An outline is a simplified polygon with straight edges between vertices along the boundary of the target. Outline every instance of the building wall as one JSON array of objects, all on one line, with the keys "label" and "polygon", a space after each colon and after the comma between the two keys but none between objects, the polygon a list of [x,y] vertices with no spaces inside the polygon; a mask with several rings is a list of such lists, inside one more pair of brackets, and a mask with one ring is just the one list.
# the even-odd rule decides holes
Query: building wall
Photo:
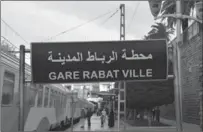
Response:
[{"label": "building wall", "polygon": [[194,23],[189,30],[188,34],[190,35],[188,37],[189,39],[183,43],[180,47],[181,59],[181,74],[182,72],[181,79],[183,91],[183,119],[185,122],[199,124],[200,122],[200,114],[199,116],[200,108],[200,98],[199,94],[202,89],[201,83],[199,79],[201,75],[200,66],[202,63],[202,37],[201,32],[198,31],[198,27],[197,23]]},{"label": "building wall", "polygon": [[[199,96],[200,92],[203,88],[202,87],[202,81],[200,81],[200,77],[202,74],[200,67],[202,67],[202,27],[198,27],[201,25],[194,23],[188,28],[187,32],[187,36],[188,35],[184,41],[180,46],[181,72],[181,82],[182,90],[183,114],[183,118],[184,122],[200,125],[200,121],[202,117],[200,119],[200,109],[201,97]],[[173,104],[166,106],[162,106],[161,109],[162,114],[161,115],[169,119],[175,119],[175,107],[174,102]],[[175,41],[171,42],[174,43]]]}]

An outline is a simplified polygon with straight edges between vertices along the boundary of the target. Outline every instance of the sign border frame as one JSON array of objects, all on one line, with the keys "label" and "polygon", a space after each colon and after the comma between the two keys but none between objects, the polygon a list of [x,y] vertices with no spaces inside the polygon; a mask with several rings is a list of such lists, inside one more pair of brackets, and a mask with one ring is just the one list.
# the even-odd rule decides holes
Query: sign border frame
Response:
[{"label": "sign border frame", "polygon": [[[31,42],[30,45],[30,52],[31,54],[30,56],[31,60],[30,58],[31,63],[30,61],[31,67],[31,82],[34,84],[64,84],[81,83],[93,83],[98,82],[96,83],[105,82],[115,82],[115,83],[119,82],[123,82],[125,81],[126,83],[129,82],[146,82],[163,81],[167,81],[168,79],[168,73],[169,69],[167,68],[169,68],[168,63],[169,65],[168,50],[168,44],[166,39],[151,39],[149,40],[127,40],[119,41],[121,40],[107,41],[76,41],[60,42]],[[64,81],[64,83],[60,82],[56,83],[48,83],[44,82],[40,83],[34,83],[33,78],[32,57],[32,45],[35,43],[47,44],[52,43],[87,43],[100,42],[104,43],[102,42],[121,42],[138,41],[156,41],[158,40],[162,40],[166,41],[166,54],[167,64],[166,69],[167,67],[166,72],[166,78],[161,79],[157,79],[147,80],[149,79],[144,80],[124,80],[108,81],[86,81],[82,82],[84,81],[78,82],[69,82],[65,83]]]}]

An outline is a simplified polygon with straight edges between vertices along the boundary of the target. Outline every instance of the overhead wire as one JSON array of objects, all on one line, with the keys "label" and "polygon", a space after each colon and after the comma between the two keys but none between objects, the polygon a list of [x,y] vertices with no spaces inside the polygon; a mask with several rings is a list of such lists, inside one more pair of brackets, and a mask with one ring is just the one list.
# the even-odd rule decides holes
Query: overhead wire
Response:
[{"label": "overhead wire", "polygon": [[16,49],[20,50],[19,49],[19,48],[7,39],[6,37],[2,36],[0,37],[4,39],[2,40],[6,40],[10,45]]},{"label": "overhead wire", "polygon": [[[13,46],[10,48],[14,48],[14,51],[10,51],[11,53],[14,52],[15,54],[15,52],[20,50],[20,48],[18,47],[6,38],[7,37],[1,36],[2,39],[9,43],[10,46]],[[25,56],[26,59],[30,59],[30,57]]]},{"label": "overhead wire", "polygon": [[[117,10],[115,12],[111,11],[109,11],[106,13],[100,15],[92,19],[90,19],[90,20],[76,26],[70,28],[62,32],[58,33],[58,34],[47,39],[48,40],[50,40],[56,37],[66,33],[72,31],[81,27],[100,18],[101,18],[111,13],[112,12],[113,12],[113,14],[100,24],[104,24],[115,15],[118,13],[119,9],[115,9]],[[14,29],[4,20],[1,18],[1,21],[8,27],[19,37],[26,43],[28,44],[30,43],[26,40]],[[2,37],[14,47],[19,50],[20,49],[16,46],[6,38],[4,36],[0,36]],[[27,58],[26,56],[26,59],[30,59],[30,57]]]},{"label": "overhead wire", "polygon": [[140,3],[139,1],[136,5],[136,6],[133,13],[132,18],[130,22],[127,27],[128,30],[126,31],[129,32],[130,27],[134,19],[135,15],[137,12],[137,10],[140,4]]},{"label": "overhead wire", "polygon": [[113,14],[101,23],[103,25],[104,24],[115,15],[118,13],[119,9],[117,9]]},{"label": "overhead wire", "polygon": [[26,40],[15,30],[6,22],[1,18],[1,22],[2,20],[4,24],[8,27],[18,36],[26,43],[28,44],[30,43]]},{"label": "overhead wire", "polygon": [[54,36],[47,38],[49,39],[43,40],[46,41],[51,40],[61,35],[74,30],[79,28],[85,25],[94,21],[107,15],[111,13],[113,11],[109,11],[106,13],[102,14],[98,16],[83,23],[76,26],[70,28],[57,34]]},{"label": "overhead wire", "polygon": [[[1,20],[6,26],[7,27],[10,29],[19,37],[26,43],[29,44],[29,42],[28,41],[24,39],[25,38],[21,36],[23,35],[21,35],[13,28],[4,20],[1,18]],[[11,46],[18,50],[20,50],[18,49],[20,48],[15,45],[5,37],[3,36],[0,37],[2,38],[8,42]],[[25,56],[26,59],[30,59],[30,57],[27,57],[27,53]]]}]

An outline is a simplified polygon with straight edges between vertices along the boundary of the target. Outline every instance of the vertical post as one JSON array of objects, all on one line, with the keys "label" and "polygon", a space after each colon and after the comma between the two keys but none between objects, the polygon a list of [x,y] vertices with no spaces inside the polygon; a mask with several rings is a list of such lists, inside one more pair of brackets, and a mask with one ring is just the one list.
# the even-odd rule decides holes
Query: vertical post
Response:
[{"label": "vertical post", "polygon": [[71,132],[73,132],[73,119],[74,115],[72,114],[74,114],[73,109],[74,111],[73,107],[74,101],[73,95],[73,91],[72,90],[71,101]]},{"label": "vertical post", "polygon": [[[43,88],[42,91],[43,89],[42,94],[42,98],[43,96],[42,101],[42,106],[40,107],[44,107],[45,105],[44,101],[45,103],[45,95],[46,87],[44,85]],[[58,97],[58,94],[57,95]]]},{"label": "vertical post", "polygon": [[1,49],[2,51],[1,46],[2,45],[0,42],[0,132],[1,132],[1,128],[2,130],[1,125],[2,124],[1,121],[2,117],[1,116],[1,108],[2,104],[1,106],[2,98],[2,88],[3,84],[1,82],[3,78],[2,77],[3,73],[2,72],[2,68],[1,55],[1,51],[2,53]]},{"label": "vertical post", "polygon": [[37,93],[35,99],[35,107],[37,107],[39,94],[37,90]]},{"label": "vertical post", "polygon": [[[180,80],[181,82],[180,77],[180,66],[179,62],[180,64],[179,53],[179,48],[178,44],[182,41],[181,36],[181,19],[179,18],[177,18],[177,23],[176,27],[177,35],[177,44],[176,42],[173,46],[173,56],[174,60],[173,65],[175,78],[174,79],[175,96],[176,108],[176,114],[177,130],[178,132],[182,132],[183,131],[182,124],[182,102],[181,91]],[[176,12],[179,17],[181,14],[181,0],[176,0]]]},{"label": "vertical post", "polygon": [[200,95],[200,114],[199,112],[200,116],[200,128],[203,132],[203,90],[201,90],[199,97]]},{"label": "vertical post", "polygon": [[125,6],[126,5],[122,4],[120,6],[120,12],[121,10],[120,15],[120,40],[125,40]]},{"label": "vertical post", "polygon": [[[125,6],[126,5],[122,4],[120,6],[121,13],[119,14],[121,15],[120,18],[120,38],[121,42],[123,40],[125,40]],[[123,82],[119,82],[122,83],[123,83],[123,87],[121,91],[121,84],[120,83],[119,91],[119,97],[118,95],[119,99],[119,125],[118,123],[120,129],[120,92],[123,92],[124,94],[124,101],[122,101],[124,104],[124,121],[125,122],[127,122],[126,121],[126,83],[125,81]],[[125,124],[124,122],[124,126],[124,130],[126,128]]]},{"label": "vertical post", "polygon": [[85,86],[83,86],[82,92],[83,90],[82,94],[83,92],[82,96],[82,99],[86,98],[85,97]]},{"label": "vertical post", "polygon": [[120,131],[120,94],[121,82],[119,82],[118,87],[118,113],[117,111],[118,115],[117,113],[118,125],[118,131]]},{"label": "vertical post", "polygon": [[25,83],[25,69],[24,71],[25,67],[25,47],[24,45],[20,45],[20,61],[19,76],[19,82],[20,98],[20,109],[19,118],[20,122],[19,120],[20,125],[19,127],[19,131],[22,132],[24,131],[24,111],[25,97],[24,99],[25,91],[24,85]]},{"label": "vertical post", "polygon": [[126,115],[127,117],[126,110],[126,82],[124,82],[124,129],[126,129]]},{"label": "vertical post", "polygon": [[50,98],[51,94],[51,89],[49,87],[48,92],[48,103],[47,107],[50,108],[51,106],[50,107],[51,96]]}]

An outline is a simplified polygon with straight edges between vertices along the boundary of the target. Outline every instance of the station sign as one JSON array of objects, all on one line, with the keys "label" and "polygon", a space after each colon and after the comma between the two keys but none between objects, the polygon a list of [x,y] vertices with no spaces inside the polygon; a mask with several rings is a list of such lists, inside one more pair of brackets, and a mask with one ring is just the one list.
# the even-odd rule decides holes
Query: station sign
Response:
[{"label": "station sign", "polygon": [[89,82],[99,82],[132,81],[143,81],[148,80],[152,81],[167,80],[168,70],[167,49],[166,40],[159,39],[161,40],[149,40],[127,41],[107,41],[85,42],[49,42],[45,43],[37,42],[31,43],[31,57],[32,75],[32,79],[33,83],[66,83]]}]

